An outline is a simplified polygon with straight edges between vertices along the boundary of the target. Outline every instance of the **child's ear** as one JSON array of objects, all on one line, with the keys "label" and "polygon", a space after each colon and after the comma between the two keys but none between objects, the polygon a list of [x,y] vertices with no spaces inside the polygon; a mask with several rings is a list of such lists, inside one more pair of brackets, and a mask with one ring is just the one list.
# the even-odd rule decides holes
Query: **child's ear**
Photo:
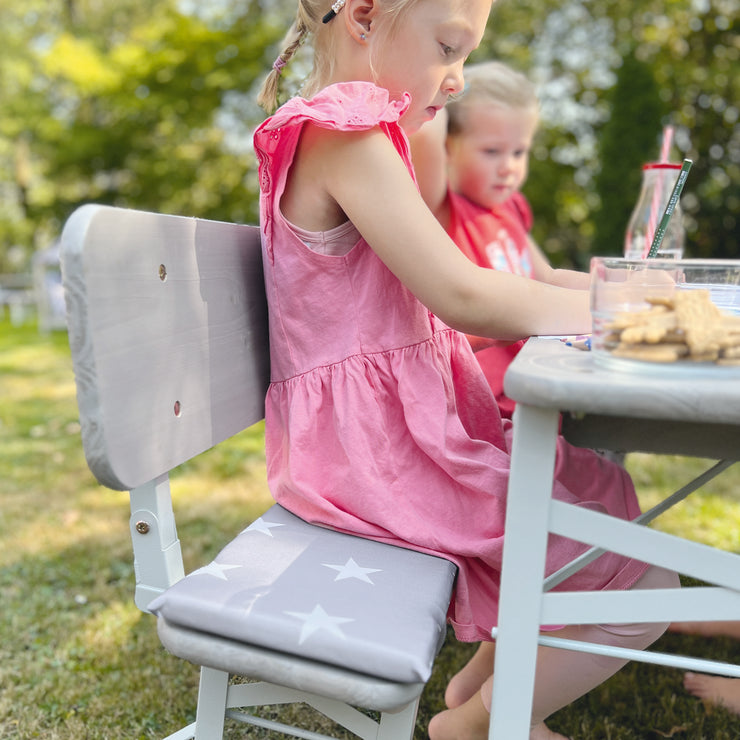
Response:
[{"label": "child's ear", "polygon": [[360,41],[365,41],[370,33],[372,25],[377,13],[377,5],[375,0],[347,0],[345,7],[344,19],[347,28],[353,39]]}]

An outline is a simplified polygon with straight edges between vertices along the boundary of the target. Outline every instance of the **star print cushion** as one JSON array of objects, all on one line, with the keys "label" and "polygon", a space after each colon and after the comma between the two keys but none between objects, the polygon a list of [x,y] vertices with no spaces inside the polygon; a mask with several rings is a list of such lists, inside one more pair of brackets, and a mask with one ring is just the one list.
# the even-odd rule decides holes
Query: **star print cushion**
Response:
[{"label": "star print cushion", "polygon": [[150,610],[176,625],[326,662],[400,682],[426,682],[445,633],[446,616],[456,567],[444,559],[312,526],[276,505],[239,534],[211,563],[182,579],[149,605]]}]

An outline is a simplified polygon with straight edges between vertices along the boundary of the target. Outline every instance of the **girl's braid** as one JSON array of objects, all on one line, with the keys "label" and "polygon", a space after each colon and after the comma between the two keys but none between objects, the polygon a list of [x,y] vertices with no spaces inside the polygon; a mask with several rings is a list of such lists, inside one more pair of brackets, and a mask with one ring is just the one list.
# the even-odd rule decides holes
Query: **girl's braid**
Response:
[{"label": "girl's braid", "polygon": [[257,98],[257,102],[266,112],[271,113],[278,107],[278,92],[280,77],[283,67],[289,62],[303,42],[310,30],[306,21],[305,12],[301,12],[304,4],[300,2],[296,19],[283,41],[283,47],[275,61],[272,69],[265,80]]}]

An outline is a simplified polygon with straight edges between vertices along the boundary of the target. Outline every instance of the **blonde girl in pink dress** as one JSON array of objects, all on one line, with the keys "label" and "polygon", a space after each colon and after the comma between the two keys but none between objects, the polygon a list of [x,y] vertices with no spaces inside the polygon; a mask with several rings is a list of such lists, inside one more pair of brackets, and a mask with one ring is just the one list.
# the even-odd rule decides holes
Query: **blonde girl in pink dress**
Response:
[{"label": "blonde girl in pink dress", "polygon": [[[459,640],[483,642],[474,658],[452,682],[446,695],[449,709],[433,718],[428,731],[432,740],[475,740],[487,737],[493,662],[490,628],[496,625],[506,492],[510,462],[511,422],[503,420],[463,332],[510,341],[536,334],[580,333],[591,330],[587,291],[558,288],[518,276],[477,267],[459,251],[421,199],[412,171],[407,136],[436,115],[450,95],[463,90],[462,64],[483,36],[492,0],[337,0],[299,0],[298,14],[259,99],[265,108],[274,109],[281,70],[304,40],[314,41],[314,67],[301,96],[291,99],[257,129],[254,139],[260,167],[261,223],[271,345],[271,384],[266,401],[266,446],[269,483],[275,500],[304,519],[370,538],[444,556],[458,565],[457,587],[447,615]],[[625,471],[589,451],[573,448],[560,440],[554,483],[555,497],[629,519],[640,512],[632,484]],[[556,651],[543,654],[538,669],[531,739],[556,738],[543,719],[616,672],[622,662]],[[675,586],[676,575],[608,553],[561,585],[566,589],[628,589],[645,583]],[[645,647],[663,632],[665,624],[585,627],[587,640]],[[554,537],[548,558],[548,570],[553,571],[584,549],[583,545]],[[559,632],[572,635],[578,627],[565,627]]]}]

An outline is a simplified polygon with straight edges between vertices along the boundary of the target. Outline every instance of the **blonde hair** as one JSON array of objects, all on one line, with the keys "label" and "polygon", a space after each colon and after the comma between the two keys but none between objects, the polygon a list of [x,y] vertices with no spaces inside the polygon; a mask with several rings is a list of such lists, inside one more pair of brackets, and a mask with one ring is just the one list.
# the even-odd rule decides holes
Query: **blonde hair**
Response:
[{"label": "blonde hair", "polygon": [[[257,103],[269,113],[273,112],[278,104],[279,83],[282,69],[294,56],[301,45],[310,39],[313,47],[313,66],[301,89],[301,94],[309,98],[326,85],[333,73],[335,65],[333,35],[330,31],[336,18],[325,23],[321,21],[331,8],[332,0],[299,0],[295,20],[282,42],[281,50],[271,71],[267,76],[257,97]],[[385,28],[389,34],[393,33],[401,12],[420,0],[375,0],[381,10],[373,27],[373,34],[377,34],[381,26]],[[345,11],[339,10],[339,14]]]},{"label": "blonde hair", "polygon": [[506,108],[531,110],[535,116],[539,116],[539,103],[534,85],[525,75],[498,61],[489,61],[464,67],[465,88],[462,94],[447,103],[448,119],[448,133],[454,136],[463,132],[467,110],[477,104],[493,103]]}]

